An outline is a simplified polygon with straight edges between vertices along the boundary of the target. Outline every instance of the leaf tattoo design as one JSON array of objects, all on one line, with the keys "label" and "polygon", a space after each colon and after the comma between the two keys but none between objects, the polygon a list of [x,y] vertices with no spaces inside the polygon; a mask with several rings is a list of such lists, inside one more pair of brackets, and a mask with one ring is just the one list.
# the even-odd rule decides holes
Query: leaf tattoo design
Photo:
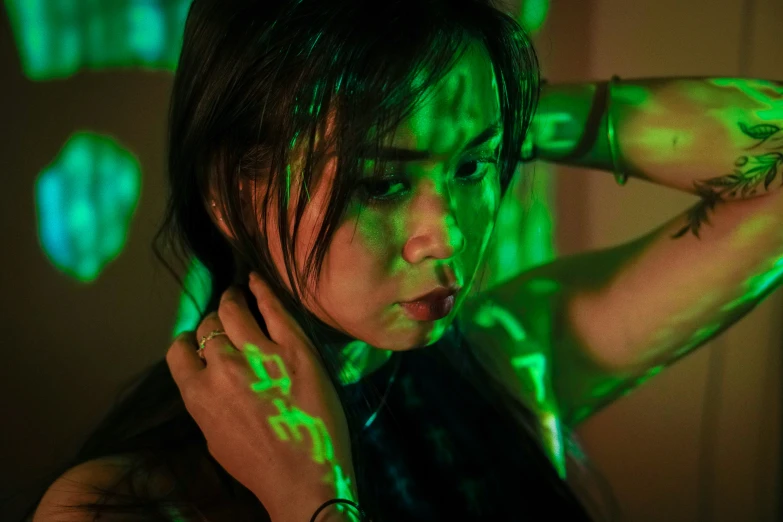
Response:
[{"label": "leaf tattoo design", "polygon": [[[764,191],[768,191],[779,171],[783,171],[783,153],[778,151],[783,149],[783,129],[773,124],[759,124],[750,127],[740,121],[739,126],[743,133],[758,142],[745,150],[753,150],[766,143],[769,148],[762,154],[754,156],[743,155],[735,161],[733,173],[711,179],[694,181],[695,190],[702,200],[688,212],[686,225],[670,238],[674,239],[684,236],[689,230],[698,238],[702,223],[709,223],[708,213],[720,202],[724,202],[728,199],[737,197],[738,192],[741,198],[756,194],[763,182]],[[783,176],[781,176],[781,186],[783,186]]]},{"label": "leaf tattoo design", "polygon": [[[773,136],[780,131],[780,128],[772,124],[760,124],[750,127],[741,122],[739,124],[742,131],[751,138],[761,140],[759,143],[750,148],[754,148],[760,145],[765,141]],[[777,141],[783,140],[783,136],[777,137]]]}]

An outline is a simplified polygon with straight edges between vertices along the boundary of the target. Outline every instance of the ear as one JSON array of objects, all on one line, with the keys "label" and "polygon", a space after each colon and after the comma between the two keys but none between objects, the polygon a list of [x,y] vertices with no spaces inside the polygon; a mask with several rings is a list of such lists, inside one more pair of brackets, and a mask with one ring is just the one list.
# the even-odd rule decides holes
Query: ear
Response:
[{"label": "ear", "polygon": [[220,229],[224,236],[232,240],[236,238],[235,237],[228,227],[223,205],[219,195],[216,190],[211,188],[208,195],[204,202],[207,213],[210,217],[211,221]]},{"label": "ear", "polygon": [[[237,239],[228,224],[229,220],[226,213],[227,211],[222,197],[219,191],[210,183],[209,196],[205,202],[205,206],[208,214],[213,222],[230,241]],[[239,194],[241,202],[243,218],[245,221],[245,227],[257,227],[258,223],[251,211],[250,199],[252,195],[246,180],[239,180]]]}]

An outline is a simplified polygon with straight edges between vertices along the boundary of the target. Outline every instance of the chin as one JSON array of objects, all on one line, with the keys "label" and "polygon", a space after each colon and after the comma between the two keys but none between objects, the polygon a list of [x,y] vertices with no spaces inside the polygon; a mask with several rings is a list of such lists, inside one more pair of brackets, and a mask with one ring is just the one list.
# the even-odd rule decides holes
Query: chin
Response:
[{"label": "chin", "polygon": [[413,332],[417,339],[412,341],[407,348],[402,350],[425,348],[434,344],[440,340],[453,322],[453,317],[447,317],[439,321],[435,321],[433,325],[425,331]]}]

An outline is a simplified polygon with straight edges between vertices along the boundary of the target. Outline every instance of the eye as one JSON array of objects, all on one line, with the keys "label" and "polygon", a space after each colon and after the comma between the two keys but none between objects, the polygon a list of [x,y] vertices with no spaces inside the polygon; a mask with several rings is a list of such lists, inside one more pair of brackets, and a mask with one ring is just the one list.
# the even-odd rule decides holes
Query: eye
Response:
[{"label": "eye", "polygon": [[457,171],[457,176],[464,175],[461,179],[467,182],[477,183],[483,179],[490,165],[497,164],[497,158],[482,158],[480,159],[474,159],[462,164]]},{"label": "eye", "polygon": [[365,196],[371,201],[379,201],[388,200],[393,198],[401,192],[391,192],[391,188],[398,188],[398,186],[404,186],[405,182],[392,179],[376,181],[374,182],[366,182],[362,184],[362,189]]},{"label": "eye", "polygon": [[499,147],[493,151],[485,153],[474,158],[468,160],[459,166],[455,175],[459,179],[461,183],[468,184],[477,184],[484,180],[484,179],[491,168],[496,168],[499,161]]},{"label": "eye", "polygon": [[[409,183],[406,179],[399,177],[389,177],[389,178],[366,181],[359,184],[359,190],[364,200],[370,204],[389,204],[395,201],[405,193],[405,186]],[[498,155],[496,151],[464,162],[456,169],[455,177],[461,185],[477,185],[483,181],[491,167],[498,164]]]}]

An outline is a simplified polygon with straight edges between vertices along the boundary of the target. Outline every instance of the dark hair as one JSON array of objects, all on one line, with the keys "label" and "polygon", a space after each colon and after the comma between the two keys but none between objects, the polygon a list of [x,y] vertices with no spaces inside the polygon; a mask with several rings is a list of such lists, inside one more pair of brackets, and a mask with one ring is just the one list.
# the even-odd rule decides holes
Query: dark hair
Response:
[{"label": "dark hair", "polygon": [[[532,42],[524,29],[489,0],[394,0],[379,2],[348,0],[194,0],[187,17],[183,45],[171,96],[168,142],[169,191],[165,218],[152,246],[157,257],[186,290],[175,268],[168,264],[163,250],[169,250],[184,269],[195,257],[211,275],[211,296],[199,319],[217,308],[220,296],[229,285],[246,281],[248,270],[257,270],[312,339],[339,395],[337,376],[341,354],[323,349],[325,341],[339,335],[302,306],[299,289],[319,273],[334,232],[344,216],[357,182],[358,151],[376,150],[383,138],[414,110],[431,88],[449,71],[470,43],[481,43],[493,65],[499,96],[503,135],[500,154],[501,191],[505,194],[520,159],[523,141],[540,96],[539,66]],[[82,505],[94,512],[118,512],[143,515],[146,520],[167,520],[173,508],[182,516],[198,516],[211,499],[198,496],[191,479],[197,460],[206,457],[225,486],[223,497],[249,494],[210,457],[201,431],[189,415],[163,359],[137,378],[76,454],[53,478],[76,464],[104,456],[128,454],[143,455],[123,478],[132,490],[129,495],[100,491],[115,501]],[[301,275],[294,264],[296,235],[307,200],[305,191],[288,195],[286,170],[295,148],[304,152],[303,186],[312,186],[322,148],[315,146],[317,133],[332,115],[338,168],[322,228]],[[254,220],[248,227],[245,215],[264,215],[272,198],[280,217],[278,230],[292,292],[281,281]],[[501,388],[490,373],[483,373],[477,389],[498,399],[534,437],[538,432],[534,415]],[[146,501],[132,477],[149,472],[163,465],[177,478],[177,486],[167,498]],[[218,230],[207,210],[210,190],[215,188],[219,204],[235,238],[229,240]],[[256,201],[245,201],[238,190],[239,183],[266,183],[266,194],[259,209]],[[289,239],[288,197],[297,197],[293,234]],[[354,464],[360,477],[361,455],[354,455]],[[365,505],[371,517],[382,518]]]}]

